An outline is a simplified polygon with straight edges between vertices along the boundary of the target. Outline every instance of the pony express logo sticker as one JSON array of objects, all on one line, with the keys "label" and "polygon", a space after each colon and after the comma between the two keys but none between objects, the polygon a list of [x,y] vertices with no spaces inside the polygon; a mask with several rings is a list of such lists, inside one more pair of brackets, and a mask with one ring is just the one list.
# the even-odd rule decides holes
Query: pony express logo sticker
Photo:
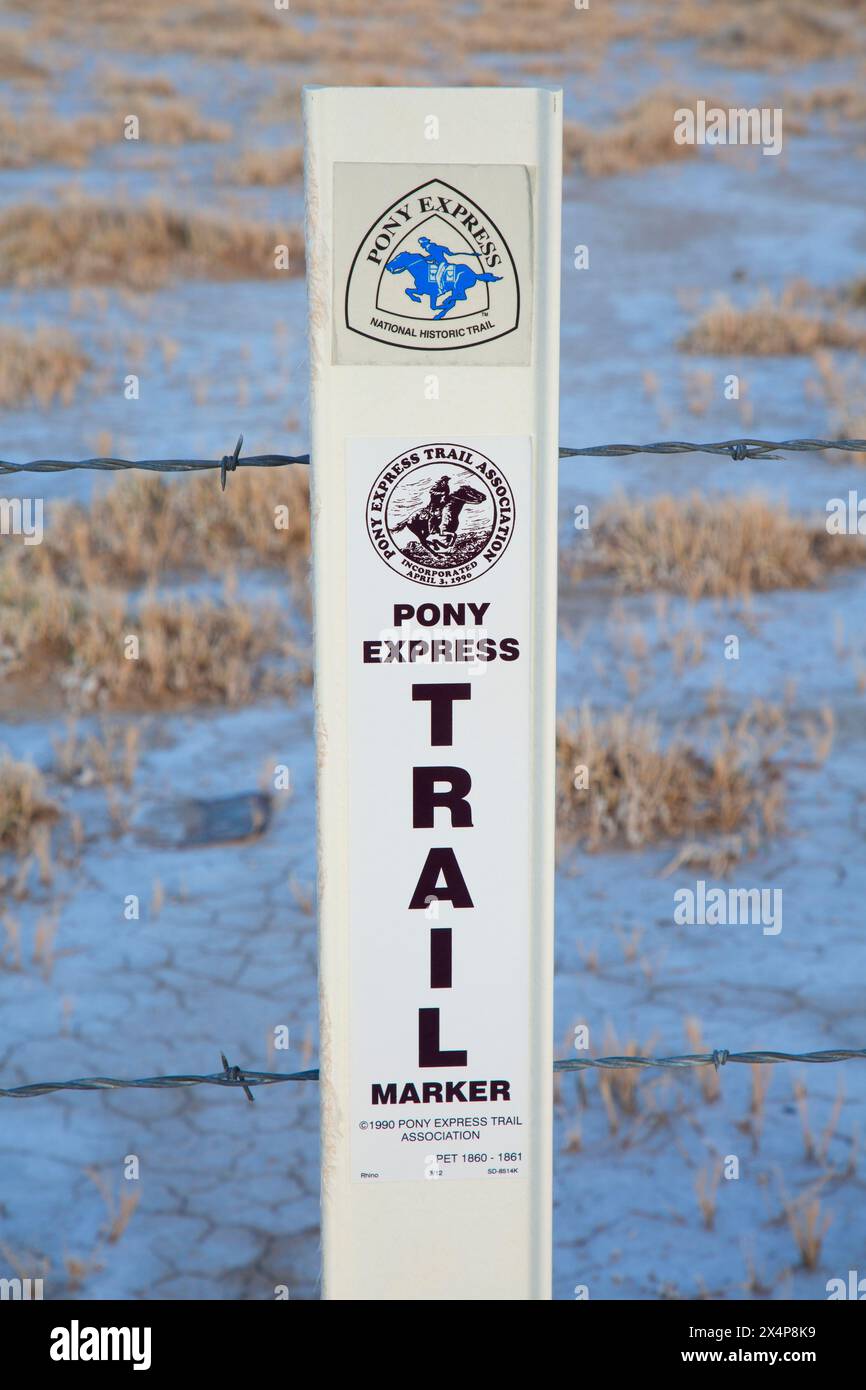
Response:
[{"label": "pony express logo sticker", "polygon": [[515,516],[513,492],[500,467],[484,454],[461,444],[437,443],[418,446],[391,460],[380,472],[367,498],[366,519],[369,538],[380,556],[395,572],[418,583],[436,586],[453,586],[477,579],[495,564],[511,540]]},{"label": "pony express logo sticker", "polygon": [[[336,274],[345,276],[344,323],[337,326],[337,361],[392,361],[404,354],[455,352],[476,351],[479,362],[527,361],[526,305],[517,264],[528,269],[530,186],[526,170],[515,165],[449,168],[449,178],[429,177],[413,186],[403,182],[397,197],[378,209],[358,240],[357,231],[361,214],[358,203],[369,213],[370,203],[347,192],[336,203],[337,226],[341,227],[344,214],[357,228],[354,243],[338,236],[342,256],[351,260],[344,272],[337,256]],[[384,170],[383,178],[374,178],[374,188],[393,193],[396,175],[407,178],[424,173],[423,166],[336,166],[337,187],[357,184],[359,170]],[[516,334],[521,327],[525,329],[510,353],[486,354],[487,345]],[[370,349],[369,343],[388,345],[389,353]]]}]

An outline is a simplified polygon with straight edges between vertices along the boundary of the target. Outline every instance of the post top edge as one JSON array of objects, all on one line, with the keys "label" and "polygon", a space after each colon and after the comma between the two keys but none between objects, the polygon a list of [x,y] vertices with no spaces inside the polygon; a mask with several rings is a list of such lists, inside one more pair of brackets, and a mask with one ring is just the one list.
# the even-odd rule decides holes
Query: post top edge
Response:
[{"label": "post top edge", "polygon": [[513,86],[489,85],[444,86],[435,84],[410,86],[392,85],[334,85],[309,83],[302,86],[302,93],[305,98],[313,98],[325,95],[359,94],[381,96],[396,94],[404,95],[437,93],[445,96],[462,95],[497,97],[521,95],[529,96],[562,97],[562,86],[554,85]]}]

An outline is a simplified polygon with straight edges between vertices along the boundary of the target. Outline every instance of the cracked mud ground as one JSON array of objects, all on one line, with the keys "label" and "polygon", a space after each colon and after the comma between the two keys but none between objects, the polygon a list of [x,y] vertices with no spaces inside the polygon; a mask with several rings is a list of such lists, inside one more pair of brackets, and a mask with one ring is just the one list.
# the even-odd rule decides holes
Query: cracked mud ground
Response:
[{"label": "cracked mud ground", "polygon": [[[73,792],[66,803],[84,818],[88,836],[79,865],[59,871],[51,890],[39,889],[13,909],[21,925],[22,970],[0,972],[4,1043],[0,1071],[13,1085],[26,1079],[93,1075],[134,1076],[218,1071],[220,1050],[236,1064],[282,1072],[313,1064],[317,1021],[313,884],[313,790],[308,759],[265,836],[247,843],[192,850],[153,850],[129,831],[113,839],[101,791]],[[240,1091],[194,1090],[62,1094],[32,1102],[9,1102],[0,1116],[0,1238],[9,1257],[38,1274],[47,1259],[46,1296],[148,1298],[273,1298],[276,1285],[285,1285],[291,1297],[316,1297],[318,1257],[318,1094],[312,1083],[262,1089],[251,1106]],[[256,785],[264,757],[312,739],[311,710],[274,708],[262,729],[262,712],[174,719],[175,738],[146,753],[136,775],[135,800],[166,796],[166,787],[205,797]],[[121,1236],[109,1240],[110,1211],[88,1169],[99,1170],[115,1203],[123,1190],[140,1189],[140,1201]],[[33,926],[50,902],[59,915],[49,979],[32,960]],[[124,899],[131,893],[141,896],[140,920],[125,920]],[[123,1180],[124,1160],[134,1154],[141,1164],[138,1184]],[[29,724],[17,729],[20,748],[40,734]],[[287,1026],[290,1048],[274,1048],[274,1031]]]}]

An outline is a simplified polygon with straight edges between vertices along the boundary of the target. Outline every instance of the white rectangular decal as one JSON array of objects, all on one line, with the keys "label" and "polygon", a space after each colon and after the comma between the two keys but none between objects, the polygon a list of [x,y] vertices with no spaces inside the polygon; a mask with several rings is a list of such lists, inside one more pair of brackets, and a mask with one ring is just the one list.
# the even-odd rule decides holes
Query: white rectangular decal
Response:
[{"label": "white rectangular decal", "polygon": [[348,746],[351,1119],[352,1178],[358,1182],[480,1179],[497,1182],[526,1175],[529,1145],[529,1005],[531,782],[531,442],[528,437],[348,439],[347,443]]},{"label": "white rectangular decal", "polygon": [[417,363],[420,353],[445,363],[497,365],[528,363],[530,355],[532,311],[532,199],[537,170],[519,165],[463,165],[339,163],[334,166],[335,247],[334,252],[334,363],[368,364]]}]

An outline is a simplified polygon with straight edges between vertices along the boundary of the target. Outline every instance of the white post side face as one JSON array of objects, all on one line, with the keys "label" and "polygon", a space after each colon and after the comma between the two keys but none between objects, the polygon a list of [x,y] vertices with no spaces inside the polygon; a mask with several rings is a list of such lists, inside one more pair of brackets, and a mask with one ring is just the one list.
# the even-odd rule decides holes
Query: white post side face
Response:
[{"label": "white post side face", "polygon": [[526,89],[322,89],[305,91],[319,822],[323,1291],[328,1299],[534,1299],[550,1297],[555,629],[561,139],[561,93]]}]

